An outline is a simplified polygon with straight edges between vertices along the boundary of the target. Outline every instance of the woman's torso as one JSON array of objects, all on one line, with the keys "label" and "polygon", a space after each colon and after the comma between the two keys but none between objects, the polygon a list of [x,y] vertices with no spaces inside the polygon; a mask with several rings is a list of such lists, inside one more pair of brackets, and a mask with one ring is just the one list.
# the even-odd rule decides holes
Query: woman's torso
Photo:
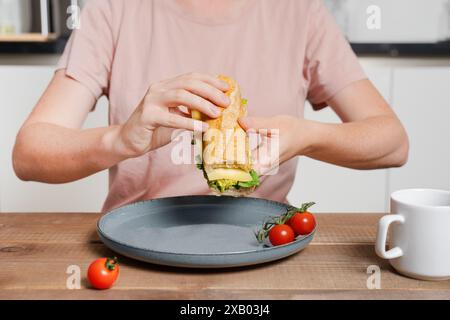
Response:
[{"label": "woman's torso", "polygon": [[[307,90],[307,84],[303,74],[306,34],[305,30],[309,1],[288,0],[278,1],[261,1],[249,0],[244,12],[238,17],[216,24],[186,15],[176,5],[175,0],[133,0],[127,1],[122,10],[120,32],[117,36],[109,89],[110,111],[110,124],[124,123],[142,98],[151,83],[193,71],[214,74],[226,74],[236,79],[240,85],[243,95],[248,101],[248,115],[269,117],[281,114],[302,116]],[[105,211],[132,201],[178,195],[206,194],[210,192],[201,172],[192,164],[173,164],[170,156],[176,141],[139,158],[126,160],[110,170],[110,192],[104,206]],[[297,160],[293,159],[282,165],[276,175],[263,177],[261,186],[251,195],[284,202],[293,182]]]}]

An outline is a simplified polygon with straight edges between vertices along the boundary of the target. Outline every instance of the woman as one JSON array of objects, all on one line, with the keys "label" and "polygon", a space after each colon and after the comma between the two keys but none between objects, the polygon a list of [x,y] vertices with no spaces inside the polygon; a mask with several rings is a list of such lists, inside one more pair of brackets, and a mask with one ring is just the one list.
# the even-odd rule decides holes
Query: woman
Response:
[{"label": "woman", "polygon": [[[364,74],[350,47],[320,0],[89,0],[83,11],[80,29],[74,31],[49,86],[18,134],[13,157],[16,173],[21,179],[55,183],[75,181],[105,169],[110,169],[109,194],[103,207],[104,211],[138,200],[187,194],[210,194],[201,172],[192,165],[174,165],[169,157],[174,143],[169,140],[171,128],[193,130],[197,122],[178,110],[178,105],[201,111],[210,117],[217,117],[217,106],[226,107],[230,101],[224,94],[228,86],[214,76],[227,73],[237,79],[249,104],[249,116],[239,120],[243,128],[275,128],[280,130],[280,158],[282,163],[277,174],[263,177],[261,186],[252,195],[284,202],[293,182],[298,156],[305,156],[348,168],[367,169],[400,166],[406,162],[408,151],[407,135],[395,114]],[[81,130],[85,119],[101,95],[107,95],[110,105],[110,127]],[[325,124],[303,119],[303,106],[308,99],[316,110],[329,105],[342,120],[343,124]]]}]

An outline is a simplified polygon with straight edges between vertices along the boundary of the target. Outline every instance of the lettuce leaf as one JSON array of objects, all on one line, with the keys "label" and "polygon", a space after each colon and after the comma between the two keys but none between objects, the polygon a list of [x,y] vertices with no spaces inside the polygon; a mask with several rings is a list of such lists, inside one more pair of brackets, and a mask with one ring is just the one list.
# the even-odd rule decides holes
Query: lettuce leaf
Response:
[{"label": "lettuce leaf", "polygon": [[237,185],[238,187],[243,188],[250,188],[256,186],[257,186],[261,183],[260,182],[257,172],[251,169],[250,174],[252,176],[252,180],[247,182],[238,182]]}]

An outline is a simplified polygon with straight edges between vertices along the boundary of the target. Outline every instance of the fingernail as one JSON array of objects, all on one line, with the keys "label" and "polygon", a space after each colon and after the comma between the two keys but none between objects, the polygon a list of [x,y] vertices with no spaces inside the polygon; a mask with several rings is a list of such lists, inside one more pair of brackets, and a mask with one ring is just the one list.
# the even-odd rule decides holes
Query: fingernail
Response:
[{"label": "fingernail", "polygon": [[238,119],[239,123],[248,129],[248,117],[242,117]]},{"label": "fingernail", "polygon": [[213,115],[218,116],[220,115],[220,111],[219,108],[218,108],[214,106],[213,107],[212,105],[211,110],[213,114]]},{"label": "fingernail", "polygon": [[224,90],[229,90],[229,84],[226,82],[221,80],[221,82],[223,86]]},{"label": "fingernail", "polygon": [[224,94],[222,100],[225,105],[229,106],[231,103],[231,101],[229,97],[225,95]]}]

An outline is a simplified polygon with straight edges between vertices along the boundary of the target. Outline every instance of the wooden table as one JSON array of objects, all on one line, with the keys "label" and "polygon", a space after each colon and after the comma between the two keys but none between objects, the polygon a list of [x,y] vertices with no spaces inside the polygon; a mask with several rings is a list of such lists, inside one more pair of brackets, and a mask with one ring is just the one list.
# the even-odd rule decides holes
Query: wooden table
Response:
[{"label": "wooden table", "polygon": [[[18,213],[14,214],[0,214],[0,299],[212,299],[349,299],[412,299],[450,299],[450,281],[436,282],[420,281],[407,278],[395,273],[388,263],[375,255],[374,244],[377,222],[381,215],[377,214],[318,214],[318,231],[314,240],[304,251],[283,260],[258,266],[224,270],[189,270],[146,264],[119,256],[121,271],[120,277],[114,288],[106,291],[98,291],[87,288],[85,276],[89,263],[97,257],[114,255],[99,241],[94,227],[101,214],[87,213]],[[66,288],[67,268],[71,265],[79,265],[82,276],[81,289],[70,290]],[[381,289],[367,289],[367,280],[370,275],[367,270],[372,264],[381,268]]]}]

